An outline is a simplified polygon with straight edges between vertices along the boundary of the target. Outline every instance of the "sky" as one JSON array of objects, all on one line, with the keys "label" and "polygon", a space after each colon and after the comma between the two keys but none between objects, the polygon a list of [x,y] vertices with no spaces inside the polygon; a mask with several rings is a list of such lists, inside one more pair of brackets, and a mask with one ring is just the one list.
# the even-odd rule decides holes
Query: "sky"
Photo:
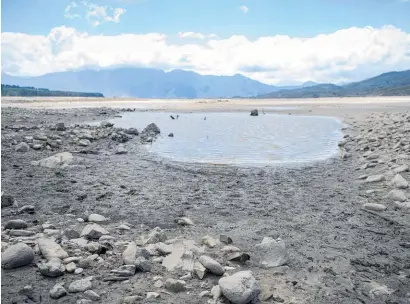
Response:
[{"label": "sky", "polygon": [[20,76],[34,76],[47,73],[88,68],[107,68],[119,66],[152,67],[166,70],[179,69],[191,70],[201,74],[222,75],[233,75],[239,73],[261,82],[276,85],[294,84],[308,81],[342,83],[361,80],[388,71],[410,69],[410,0],[185,0],[1,0],[1,42],[2,72]]}]

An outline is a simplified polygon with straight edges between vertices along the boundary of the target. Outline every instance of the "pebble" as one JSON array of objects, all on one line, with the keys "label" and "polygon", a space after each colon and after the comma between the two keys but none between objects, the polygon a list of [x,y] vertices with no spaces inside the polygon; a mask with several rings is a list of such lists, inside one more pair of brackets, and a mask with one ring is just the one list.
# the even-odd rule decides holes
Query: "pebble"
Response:
[{"label": "pebble", "polygon": [[194,224],[194,222],[190,219],[186,217],[180,217],[182,218],[178,218],[174,221],[179,225],[184,226],[193,226]]},{"label": "pebble", "polygon": [[18,210],[18,213],[25,213],[34,214],[35,212],[35,207],[31,205],[26,205],[22,207]]},{"label": "pebble", "polygon": [[30,150],[30,146],[26,143],[24,142],[19,143],[15,148],[16,153],[17,152],[21,152],[24,153],[29,151]]},{"label": "pebble", "polygon": [[288,260],[288,256],[285,243],[282,239],[275,239],[268,237],[264,237],[261,243],[255,245],[255,258],[258,262],[260,266],[265,268],[276,267],[284,265]]},{"label": "pebble", "polygon": [[1,256],[1,260],[2,268],[7,269],[12,269],[30,264],[34,259],[34,252],[28,245],[21,243],[14,244],[9,247],[3,252]]},{"label": "pebble", "polygon": [[387,196],[387,199],[394,202],[394,201],[403,202],[407,200],[406,196],[404,192],[400,190],[395,190],[397,189],[390,191]]},{"label": "pebble", "polygon": [[173,278],[170,278],[165,281],[165,285],[164,286],[166,289],[176,293],[179,292],[183,291],[186,289],[186,285],[185,281],[172,279]]},{"label": "pebble", "polygon": [[41,274],[48,277],[57,277],[63,275],[65,271],[65,267],[64,266],[59,259],[54,258],[49,261],[45,263],[42,263],[38,264],[38,268]]},{"label": "pebble", "polygon": [[10,207],[11,206],[15,203],[15,201],[14,197],[10,195],[2,194],[1,197],[1,206],[2,208],[6,207]]},{"label": "pebble", "polygon": [[214,248],[217,244],[216,240],[211,237],[212,236],[207,235],[203,237],[202,238],[202,244],[203,244],[210,248]]},{"label": "pebble", "polygon": [[42,254],[46,259],[50,260],[54,258],[63,259],[67,258],[68,256],[67,252],[58,244],[52,240],[50,239],[44,238],[40,238],[36,241],[39,247],[39,249]]},{"label": "pebble", "polygon": [[155,280],[154,286],[157,288],[162,288],[164,284],[163,284],[162,280],[157,280],[156,282]]},{"label": "pebble", "polygon": [[124,145],[123,144],[119,144],[116,148],[116,149],[115,153],[119,155],[128,153],[128,152]]},{"label": "pebble", "polygon": [[366,178],[366,182],[370,183],[375,182],[380,182],[385,180],[385,176],[381,174],[377,175],[373,175],[369,176]]},{"label": "pebble", "polygon": [[260,293],[260,289],[259,285],[253,275],[251,271],[240,271],[230,276],[224,277],[219,280],[218,284],[220,288],[223,295],[230,301],[234,304],[246,304],[251,302],[258,298]]},{"label": "pebble", "polygon": [[84,292],[84,296],[89,299],[93,301],[99,301],[101,299],[100,295],[95,292],[92,290],[87,290]]},{"label": "pebble", "polygon": [[76,268],[74,272],[74,274],[78,274],[77,275],[82,273],[83,272],[83,268]]},{"label": "pebble", "polygon": [[223,234],[221,234],[220,237],[220,242],[227,244],[231,244],[233,242],[231,238],[230,237]]},{"label": "pebble", "polygon": [[365,209],[373,211],[377,211],[377,212],[381,211],[385,211],[387,208],[386,206],[382,204],[372,203],[366,203],[361,206]]},{"label": "pebble", "polygon": [[207,271],[206,267],[204,266],[199,262],[195,262],[194,265],[194,271],[195,273],[201,281],[203,279]]},{"label": "pebble", "polygon": [[68,290],[68,291],[72,293],[83,292],[92,288],[92,283],[91,281],[93,277],[88,277],[83,279],[74,281],[69,285]]},{"label": "pebble", "polygon": [[66,271],[69,273],[71,273],[75,272],[76,268],[77,268],[75,263],[73,262],[71,262],[66,265]]},{"label": "pebble", "polygon": [[394,188],[401,189],[405,189],[409,187],[409,183],[399,174],[396,174],[392,181],[392,184],[396,187]]},{"label": "pebble", "polygon": [[81,237],[85,237],[88,239],[99,239],[102,235],[106,235],[110,233],[105,229],[103,228],[99,225],[94,223],[95,224],[89,224],[85,227],[84,228],[81,233]]},{"label": "pebble", "polygon": [[58,299],[68,294],[65,288],[61,284],[57,284],[55,285],[54,285],[52,289],[51,289],[49,293],[50,297],[54,299]]},{"label": "pebble", "polygon": [[130,265],[134,264],[136,258],[137,252],[137,247],[135,242],[130,242],[127,247],[122,254],[122,259],[124,264],[126,265]]},{"label": "pebble", "polygon": [[148,292],[147,295],[146,299],[149,300],[151,300],[156,299],[160,297],[160,294],[155,292]]},{"label": "pebble", "polygon": [[224,274],[225,273],[225,269],[215,260],[208,256],[204,255],[202,255],[198,260],[202,265],[212,273],[220,276]]},{"label": "pebble", "polygon": [[88,217],[88,222],[99,223],[107,223],[108,221],[109,220],[105,217],[101,215],[97,214],[90,214]]},{"label": "pebble", "polygon": [[138,270],[144,272],[150,272],[152,267],[151,262],[145,259],[145,257],[141,256],[139,256],[135,261],[134,263],[137,269]]},{"label": "pebble", "polygon": [[407,165],[402,165],[398,167],[393,170],[396,173],[401,173],[409,171],[409,166]]}]

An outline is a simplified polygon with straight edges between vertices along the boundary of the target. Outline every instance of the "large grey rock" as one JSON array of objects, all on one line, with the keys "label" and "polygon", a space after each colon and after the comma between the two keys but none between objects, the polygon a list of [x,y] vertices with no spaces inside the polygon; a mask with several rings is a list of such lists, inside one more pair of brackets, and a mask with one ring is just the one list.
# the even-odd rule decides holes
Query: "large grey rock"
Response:
[{"label": "large grey rock", "polygon": [[58,299],[68,294],[65,288],[60,284],[55,284],[57,285],[54,285],[52,289],[51,289],[49,293],[50,297],[54,299]]},{"label": "large grey rock", "polygon": [[32,249],[28,245],[21,243],[14,244],[9,247],[3,252],[1,256],[1,260],[2,268],[7,269],[11,269],[27,265],[31,263],[34,259],[34,253]]},{"label": "large grey rock", "polygon": [[183,244],[175,244],[173,247],[172,253],[167,256],[163,259],[162,266],[164,266],[168,271],[181,270],[188,272],[192,272],[194,265],[194,256],[192,251],[187,249],[187,247]]},{"label": "large grey rock", "polygon": [[1,196],[1,207],[3,207],[1,208],[8,207],[12,206],[15,202],[15,200],[13,196],[5,194],[2,193]]},{"label": "large grey rock", "polygon": [[382,204],[372,203],[366,203],[361,206],[365,209],[373,211],[377,211],[377,212],[386,210],[387,208],[386,206]]},{"label": "large grey rock", "polygon": [[251,111],[250,116],[258,116],[258,111],[259,110],[255,109]]},{"label": "large grey rock", "polygon": [[253,276],[251,271],[240,271],[230,276],[221,278],[218,283],[220,287],[222,293],[231,303],[236,304],[246,304],[251,302],[258,298],[260,293],[260,289],[259,285],[256,280]]},{"label": "large grey rock", "polygon": [[409,166],[405,164],[403,165],[402,165],[398,167],[393,170],[396,173],[401,173],[409,171]]},{"label": "large grey rock", "polygon": [[212,273],[216,275],[223,275],[225,271],[225,270],[221,265],[220,263],[208,256],[204,255],[202,255],[198,260],[202,265]]},{"label": "large grey rock", "polygon": [[83,279],[74,281],[70,284],[68,288],[69,292],[74,293],[83,292],[92,288],[92,282],[93,277],[88,277]]},{"label": "large grey rock", "polygon": [[148,125],[142,132],[144,135],[144,133],[153,134],[155,135],[160,134],[160,129],[158,127],[155,123],[152,123]]},{"label": "large grey rock", "polygon": [[166,280],[164,286],[166,289],[176,293],[179,292],[183,291],[186,289],[186,285],[185,281],[181,280],[177,280],[170,278]]},{"label": "large grey rock", "polygon": [[27,143],[23,142],[22,142],[18,144],[15,149],[16,152],[28,152],[30,149],[29,145]]},{"label": "large grey rock", "polygon": [[371,183],[376,182],[380,182],[385,180],[385,176],[381,174],[377,175],[372,175],[367,177],[366,182]]},{"label": "large grey rock", "polygon": [[41,263],[37,266],[41,274],[48,277],[57,277],[63,275],[65,271],[65,267],[61,262],[61,260],[54,258],[49,261],[45,263]]},{"label": "large grey rock", "polygon": [[405,202],[407,198],[406,197],[405,193],[403,191],[395,189],[390,191],[387,196],[387,199],[394,202],[395,201],[401,202]]},{"label": "large grey rock", "polygon": [[392,185],[393,184],[395,188],[400,189],[405,189],[409,187],[409,183],[399,174],[396,174],[392,181]]},{"label": "large grey rock", "polygon": [[91,214],[88,216],[88,220],[89,222],[98,223],[107,223],[108,221],[108,219],[102,215],[96,214]]},{"label": "large grey rock", "polygon": [[84,296],[93,301],[99,301],[101,299],[100,295],[99,295],[95,292],[92,290],[88,290],[84,292]]},{"label": "large grey rock", "polygon": [[288,257],[284,240],[278,239],[276,240],[269,237],[265,237],[260,244],[255,245],[255,258],[258,262],[260,266],[268,268],[280,266],[284,264],[288,261]]},{"label": "large grey rock", "polygon": [[106,235],[110,233],[105,229],[99,225],[94,223],[95,224],[90,224],[85,227],[84,228],[81,233],[81,236],[90,239],[99,239],[102,235]]},{"label": "large grey rock", "polygon": [[146,258],[142,256],[138,256],[134,263],[136,267],[137,270],[144,272],[150,272],[152,267],[152,266],[150,261],[145,259]]},{"label": "large grey rock", "polygon": [[39,238],[37,241],[38,246],[43,256],[48,260],[50,260],[54,258],[60,259],[64,259],[68,257],[68,255],[66,251],[58,244],[52,240],[51,239],[43,238]]},{"label": "large grey rock", "polygon": [[19,219],[14,219],[16,220],[11,220],[6,223],[4,227],[6,229],[24,229],[28,227],[28,225],[26,221]]},{"label": "large grey rock", "polygon": [[126,265],[130,265],[134,264],[136,258],[137,252],[137,247],[135,242],[130,242],[122,254],[122,259],[124,264]]},{"label": "large grey rock", "polygon": [[68,166],[73,160],[73,156],[71,153],[67,152],[62,152],[46,158],[36,161],[30,163],[34,166],[40,166],[50,168],[64,168]]}]

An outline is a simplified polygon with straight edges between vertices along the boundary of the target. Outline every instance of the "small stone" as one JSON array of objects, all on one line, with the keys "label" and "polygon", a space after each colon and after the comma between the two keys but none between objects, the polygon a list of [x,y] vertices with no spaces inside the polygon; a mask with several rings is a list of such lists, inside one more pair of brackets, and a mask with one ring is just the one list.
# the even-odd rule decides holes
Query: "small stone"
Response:
[{"label": "small stone", "polygon": [[163,284],[162,280],[157,280],[156,282],[155,280],[154,286],[157,288],[162,288],[164,284]]},{"label": "small stone", "polygon": [[92,288],[92,281],[91,283],[92,277],[88,277],[83,279],[74,281],[69,285],[68,290],[72,293],[83,292]]},{"label": "small stone", "polygon": [[250,255],[245,253],[235,252],[231,254],[227,257],[228,262],[229,261],[231,261],[238,262],[243,264],[247,261],[250,260]]},{"label": "small stone", "polygon": [[207,291],[202,291],[199,295],[200,298],[207,297],[210,295],[210,292],[206,290]]},{"label": "small stone", "polygon": [[43,231],[49,229],[56,229],[56,227],[52,224],[48,223],[44,223],[43,225],[42,223],[42,227]]},{"label": "small stone", "polygon": [[117,227],[118,230],[122,230],[127,231],[131,229],[130,227],[125,224],[122,224]]},{"label": "small stone", "polygon": [[113,127],[114,125],[113,123],[106,121],[104,121],[100,123],[100,126],[104,128]]},{"label": "small stone", "polygon": [[177,280],[170,278],[168,279],[167,279],[164,286],[166,289],[176,293],[179,292],[184,291],[186,288],[186,284],[185,282],[181,280]]},{"label": "small stone", "polygon": [[15,150],[16,152],[20,152],[24,153],[29,151],[30,149],[29,145],[27,143],[23,142],[22,142],[16,146]]},{"label": "small stone", "polygon": [[88,220],[89,222],[98,223],[107,223],[108,221],[109,220],[105,217],[101,215],[97,214],[91,214],[88,216]]},{"label": "small stone", "polygon": [[124,145],[123,144],[119,144],[116,148],[116,149],[115,153],[121,155],[121,154],[125,154],[128,153],[128,152]]},{"label": "small stone", "polygon": [[400,189],[405,189],[409,187],[409,183],[399,174],[398,174],[393,178],[392,183],[395,187],[395,188]]},{"label": "small stone", "polygon": [[139,295],[134,295],[136,296],[128,296],[123,298],[121,303],[124,304],[136,304],[143,300],[143,297]]},{"label": "small stone", "polygon": [[401,202],[405,202],[407,200],[406,196],[404,192],[400,190],[392,190],[388,193],[387,198],[387,199],[394,202],[395,201]]},{"label": "small stone", "polygon": [[26,205],[22,207],[18,210],[18,213],[23,213],[34,214],[35,212],[35,207],[31,205]]},{"label": "small stone", "polygon": [[15,219],[17,220],[11,220],[6,223],[4,227],[4,229],[23,229],[28,227],[28,225],[26,221],[19,219]]},{"label": "small stone", "polygon": [[122,255],[122,259],[124,264],[126,265],[130,265],[134,264],[136,258],[137,252],[137,247],[135,242],[130,242],[127,247],[124,251]]},{"label": "small stone", "polygon": [[78,263],[81,259],[80,257],[67,257],[69,258],[65,258],[63,261],[63,264],[68,264],[72,262],[74,263]]},{"label": "small stone", "polygon": [[220,276],[224,274],[225,270],[217,261],[208,256],[204,255],[202,255],[198,260],[202,265],[212,273]]},{"label": "small stone", "polygon": [[118,268],[113,270],[111,270],[111,272],[118,276],[125,277],[130,277],[135,275],[136,271],[136,266],[134,265],[123,265]]},{"label": "small stone", "polygon": [[45,263],[41,263],[37,266],[41,274],[48,277],[57,277],[63,275],[65,271],[65,267],[64,266],[59,259],[54,258],[49,261]]},{"label": "small stone", "polygon": [[160,294],[155,292],[148,292],[147,295],[146,299],[148,300],[152,300],[160,297]]},{"label": "small stone", "polygon": [[174,137],[174,134],[173,133],[169,133],[168,136],[169,137]]},{"label": "small stone", "polygon": [[152,267],[151,262],[145,259],[144,257],[140,256],[135,261],[135,263],[134,263],[137,269],[138,270],[144,272],[150,272]]},{"label": "small stone", "polygon": [[194,271],[197,276],[201,281],[204,277],[207,271],[207,270],[201,263],[197,262],[195,262],[194,265]]},{"label": "small stone", "polygon": [[166,241],[167,238],[166,235],[163,230],[158,227],[155,227],[144,242],[144,244],[153,244]]},{"label": "small stone", "polygon": [[377,212],[381,211],[385,211],[387,208],[386,206],[382,204],[372,203],[366,203],[361,206],[365,209],[373,211],[377,211]]},{"label": "small stone", "polygon": [[95,292],[92,290],[87,290],[84,292],[84,296],[89,299],[93,301],[99,301],[101,299],[100,295],[99,295]]},{"label": "small stone", "polygon": [[30,236],[35,235],[35,231],[25,230],[11,230],[9,233],[10,236],[21,236],[26,237]]},{"label": "small stone", "polygon": [[11,206],[15,203],[15,201],[14,197],[10,195],[2,194],[1,197],[1,206],[2,208],[6,207],[10,207]]},{"label": "small stone", "polygon": [[54,285],[52,289],[51,289],[49,293],[50,297],[54,299],[58,299],[68,294],[65,288],[60,284],[55,284],[57,285]]},{"label": "small stone", "polygon": [[1,256],[1,260],[2,268],[7,269],[12,269],[30,264],[34,259],[34,253],[32,249],[28,245],[21,243],[14,244],[9,247],[3,252]]},{"label": "small stone", "polygon": [[80,299],[76,301],[76,304],[91,304],[92,302],[92,300],[88,299]]},{"label": "small stone", "polygon": [[251,111],[250,116],[258,116],[258,111],[259,110],[255,109]]},{"label": "small stone", "polygon": [[76,274],[77,275],[82,273],[83,272],[83,268],[76,268],[74,272],[74,274]]},{"label": "small stone", "polygon": [[215,301],[221,297],[222,295],[221,289],[219,285],[216,285],[212,287],[210,292],[212,296]]},{"label": "small stone", "polygon": [[33,287],[31,285],[28,285],[24,286],[21,290],[20,288],[19,293],[26,296],[30,299],[33,299],[34,293]]},{"label": "small stone", "polygon": [[369,183],[378,182],[384,181],[385,180],[385,176],[381,174],[377,175],[368,176],[365,181]]},{"label": "small stone", "polygon": [[75,263],[73,262],[71,262],[66,265],[66,271],[69,273],[71,273],[75,272],[76,268],[77,268]]},{"label": "small stone", "polygon": [[240,252],[241,250],[239,248],[232,245],[227,245],[229,246],[225,246],[220,250],[226,254],[232,253],[235,252]]},{"label": "small stone", "polygon": [[64,123],[60,122],[58,123],[57,123],[55,128],[56,128],[57,131],[66,131],[66,128]]},{"label": "small stone", "polygon": [[74,239],[80,238],[80,233],[77,231],[73,229],[65,229],[63,233],[69,240]]},{"label": "small stone", "polygon": [[194,225],[194,222],[190,219],[186,217],[180,217],[182,218],[178,218],[174,221],[179,225],[184,226],[190,226]]},{"label": "small stone", "polygon": [[91,253],[96,253],[100,252],[101,248],[101,244],[97,242],[91,242],[87,244],[84,248]]},{"label": "small stone", "polygon": [[35,150],[41,150],[43,147],[43,145],[41,144],[34,144],[32,148]]},{"label": "small stone", "polygon": [[260,244],[255,244],[255,256],[258,261],[260,266],[267,268],[280,266],[286,263],[288,260],[287,252],[284,240],[278,239],[276,240],[269,237],[265,237]]},{"label": "small stone", "polygon": [[212,236],[207,235],[202,238],[202,244],[203,244],[209,247],[210,248],[214,248],[217,244],[216,240],[211,237]]},{"label": "small stone", "polygon": [[222,293],[228,300],[235,304],[246,304],[251,302],[258,298],[260,293],[260,288],[256,280],[253,276],[251,271],[240,271],[230,276],[224,277],[220,279],[218,283]]},{"label": "small stone", "polygon": [[396,173],[401,173],[409,171],[409,166],[407,165],[402,165],[398,167],[393,170]]},{"label": "small stone", "polygon": [[233,242],[231,238],[223,234],[221,234],[220,237],[220,242],[227,244],[231,244]]},{"label": "small stone", "polygon": [[37,241],[40,251],[45,258],[49,260],[54,259],[52,258],[64,259],[68,257],[68,255],[66,251],[58,244],[52,240],[50,239],[43,238],[39,238]]},{"label": "small stone", "polygon": [[86,147],[90,145],[91,144],[90,140],[86,139],[83,139],[79,141],[78,144],[80,146]]},{"label": "small stone", "polygon": [[81,233],[81,237],[85,237],[88,239],[99,239],[102,235],[106,235],[110,233],[105,229],[100,226],[101,225],[95,224],[89,224],[83,229]]}]

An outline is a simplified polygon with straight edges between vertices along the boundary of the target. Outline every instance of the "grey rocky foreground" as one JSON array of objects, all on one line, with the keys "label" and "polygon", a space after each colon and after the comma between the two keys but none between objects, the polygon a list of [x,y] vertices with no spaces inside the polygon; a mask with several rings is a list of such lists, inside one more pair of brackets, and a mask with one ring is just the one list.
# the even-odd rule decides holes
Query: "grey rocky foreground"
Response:
[{"label": "grey rocky foreground", "polygon": [[[340,147],[342,153],[350,153],[351,157],[286,172],[266,169],[240,170],[229,168],[207,168],[155,162],[139,145],[141,139],[137,132],[117,129],[113,125],[83,126],[66,121],[71,115],[43,114],[41,119],[50,120],[49,126],[41,126],[42,122],[28,122],[24,128],[9,120],[6,112],[4,134],[2,149],[4,172],[3,186],[5,207],[2,211],[4,225],[12,222],[2,230],[2,253],[17,243],[26,244],[33,251],[33,260],[19,267],[2,271],[2,294],[4,302],[38,300],[40,295],[45,303],[59,297],[65,303],[87,303],[96,299],[103,303],[150,301],[161,303],[222,303],[260,300],[269,303],[381,303],[404,301],[409,285],[407,278],[408,248],[408,205],[409,189],[393,181],[398,173],[406,181],[410,180],[408,152],[408,114],[375,114],[367,120],[352,121],[352,131]],[[67,165],[37,166],[30,163],[64,152],[70,152],[73,158]],[[31,149],[25,153],[15,152],[15,146],[26,140]],[[397,189],[407,198],[403,201],[393,199],[388,194]],[[128,153],[115,155],[120,143],[126,144]],[[64,131],[52,130],[61,119],[64,123]],[[80,145],[79,140],[91,141],[87,148]],[[365,178],[378,175],[384,176],[370,182]],[[277,248],[278,238],[282,239],[285,246]],[[107,118],[97,112],[96,119],[102,120]],[[201,260],[203,254],[214,261],[205,261]],[[220,271],[215,274],[209,269],[215,266]],[[35,143],[42,146],[38,151],[32,148]],[[32,285],[31,294],[23,288]]]}]

